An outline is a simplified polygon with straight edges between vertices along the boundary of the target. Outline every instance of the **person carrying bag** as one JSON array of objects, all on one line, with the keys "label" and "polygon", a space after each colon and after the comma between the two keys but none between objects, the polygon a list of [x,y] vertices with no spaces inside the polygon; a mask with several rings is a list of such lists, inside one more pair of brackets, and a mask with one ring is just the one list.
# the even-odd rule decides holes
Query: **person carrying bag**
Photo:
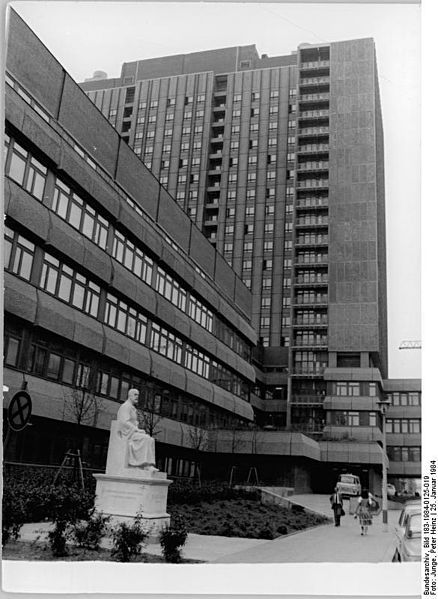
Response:
[{"label": "person carrying bag", "polygon": [[336,485],[333,493],[330,498],[331,507],[334,513],[335,527],[340,527],[341,517],[345,515],[345,512],[343,508],[343,501],[341,493],[340,494]]}]

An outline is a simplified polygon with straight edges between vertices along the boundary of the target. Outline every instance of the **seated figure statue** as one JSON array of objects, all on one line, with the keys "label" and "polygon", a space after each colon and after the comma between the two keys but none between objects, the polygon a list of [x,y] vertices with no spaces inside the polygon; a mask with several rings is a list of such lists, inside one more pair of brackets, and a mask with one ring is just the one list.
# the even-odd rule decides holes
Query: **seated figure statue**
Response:
[{"label": "seated figure statue", "polygon": [[154,471],[158,471],[155,467],[155,440],[143,430],[139,428],[139,424],[136,407],[139,399],[139,391],[136,389],[130,389],[128,393],[128,398],[120,407],[117,414],[118,435],[122,438],[126,439],[127,445],[127,465],[136,467],[145,468]]}]

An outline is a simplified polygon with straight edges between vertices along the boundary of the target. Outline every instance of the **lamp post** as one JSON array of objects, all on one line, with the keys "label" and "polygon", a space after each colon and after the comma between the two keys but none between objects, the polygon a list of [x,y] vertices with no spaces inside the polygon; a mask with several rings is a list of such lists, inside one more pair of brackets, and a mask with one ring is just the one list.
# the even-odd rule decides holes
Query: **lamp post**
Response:
[{"label": "lamp post", "polygon": [[383,531],[386,532],[388,531],[388,515],[387,492],[387,463],[386,440],[386,415],[389,404],[388,400],[381,400],[377,402],[382,416],[383,441],[382,454],[382,515]]}]

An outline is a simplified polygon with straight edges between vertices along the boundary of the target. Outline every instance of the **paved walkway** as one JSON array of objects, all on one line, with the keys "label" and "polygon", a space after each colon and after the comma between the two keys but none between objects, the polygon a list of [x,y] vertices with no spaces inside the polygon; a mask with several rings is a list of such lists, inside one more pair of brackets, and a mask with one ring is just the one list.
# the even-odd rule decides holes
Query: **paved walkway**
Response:
[{"label": "paved walkway", "polygon": [[[298,533],[278,538],[255,547],[233,553],[215,560],[216,563],[283,563],[340,562],[344,563],[353,562],[366,562],[371,563],[390,562],[394,553],[395,545],[395,538],[394,527],[399,515],[399,511],[389,511],[388,516],[388,532],[383,532],[382,515],[376,516],[367,536],[361,536],[358,522],[353,516],[348,514],[348,500],[344,504],[346,516],[342,518],[340,527],[334,527],[333,523],[317,527]],[[328,495],[308,495],[295,495],[290,499],[298,504],[325,515],[332,517]]]},{"label": "paved walkway", "polygon": [[[345,510],[347,514],[341,521],[341,527],[334,527],[333,524],[319,526],[305,531],[281,537],[272,541],[190,534],[182,552],[183,558],[216,563],[294,563],[317,562],[391,562],[395,547],[394,525],[398,518],[399,511],[390,511],[388,532],[383,532],[382,515],[377,516],[367,536],[361,536],[358,521],[348,514],[348,501]],[[291,498],[294,502],[316,512],[332,517],[328,495],[308,495],[295,495]],[[46,534],[51,527],[49,522],[23,525],[20,534],[22,541],[35,541],[39,535],[42,542]],[[161,546],[156,543],[151,543],[146,546],[146,553],[161,555]],[[102,546],[110,548],[109,539],[105,539]]]}]

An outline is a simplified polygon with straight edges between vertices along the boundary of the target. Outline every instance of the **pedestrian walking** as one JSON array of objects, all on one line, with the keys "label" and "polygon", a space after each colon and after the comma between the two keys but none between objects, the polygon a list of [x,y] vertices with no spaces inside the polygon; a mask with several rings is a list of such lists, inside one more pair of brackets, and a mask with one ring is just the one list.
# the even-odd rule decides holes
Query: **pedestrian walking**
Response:
[{"label": "pedestrian walking", "polygon": [[373,500],[372,496],[367,489],[363,489],[357,505],[354,518],[359,517],[359,523],[361,527],[361,535],[367,535],[368,527],[372,525],[372,519],[371,508]]},{"label": "pedestrian walking", "polygon": [[341,493],[338,491],[338,487],[336,486],[333,493],[330,497],[330,501],[332,509],[334,513],[335,527],[340,527],[341,517],[345,515],[345,511],[343,509],[343,501]]}]

